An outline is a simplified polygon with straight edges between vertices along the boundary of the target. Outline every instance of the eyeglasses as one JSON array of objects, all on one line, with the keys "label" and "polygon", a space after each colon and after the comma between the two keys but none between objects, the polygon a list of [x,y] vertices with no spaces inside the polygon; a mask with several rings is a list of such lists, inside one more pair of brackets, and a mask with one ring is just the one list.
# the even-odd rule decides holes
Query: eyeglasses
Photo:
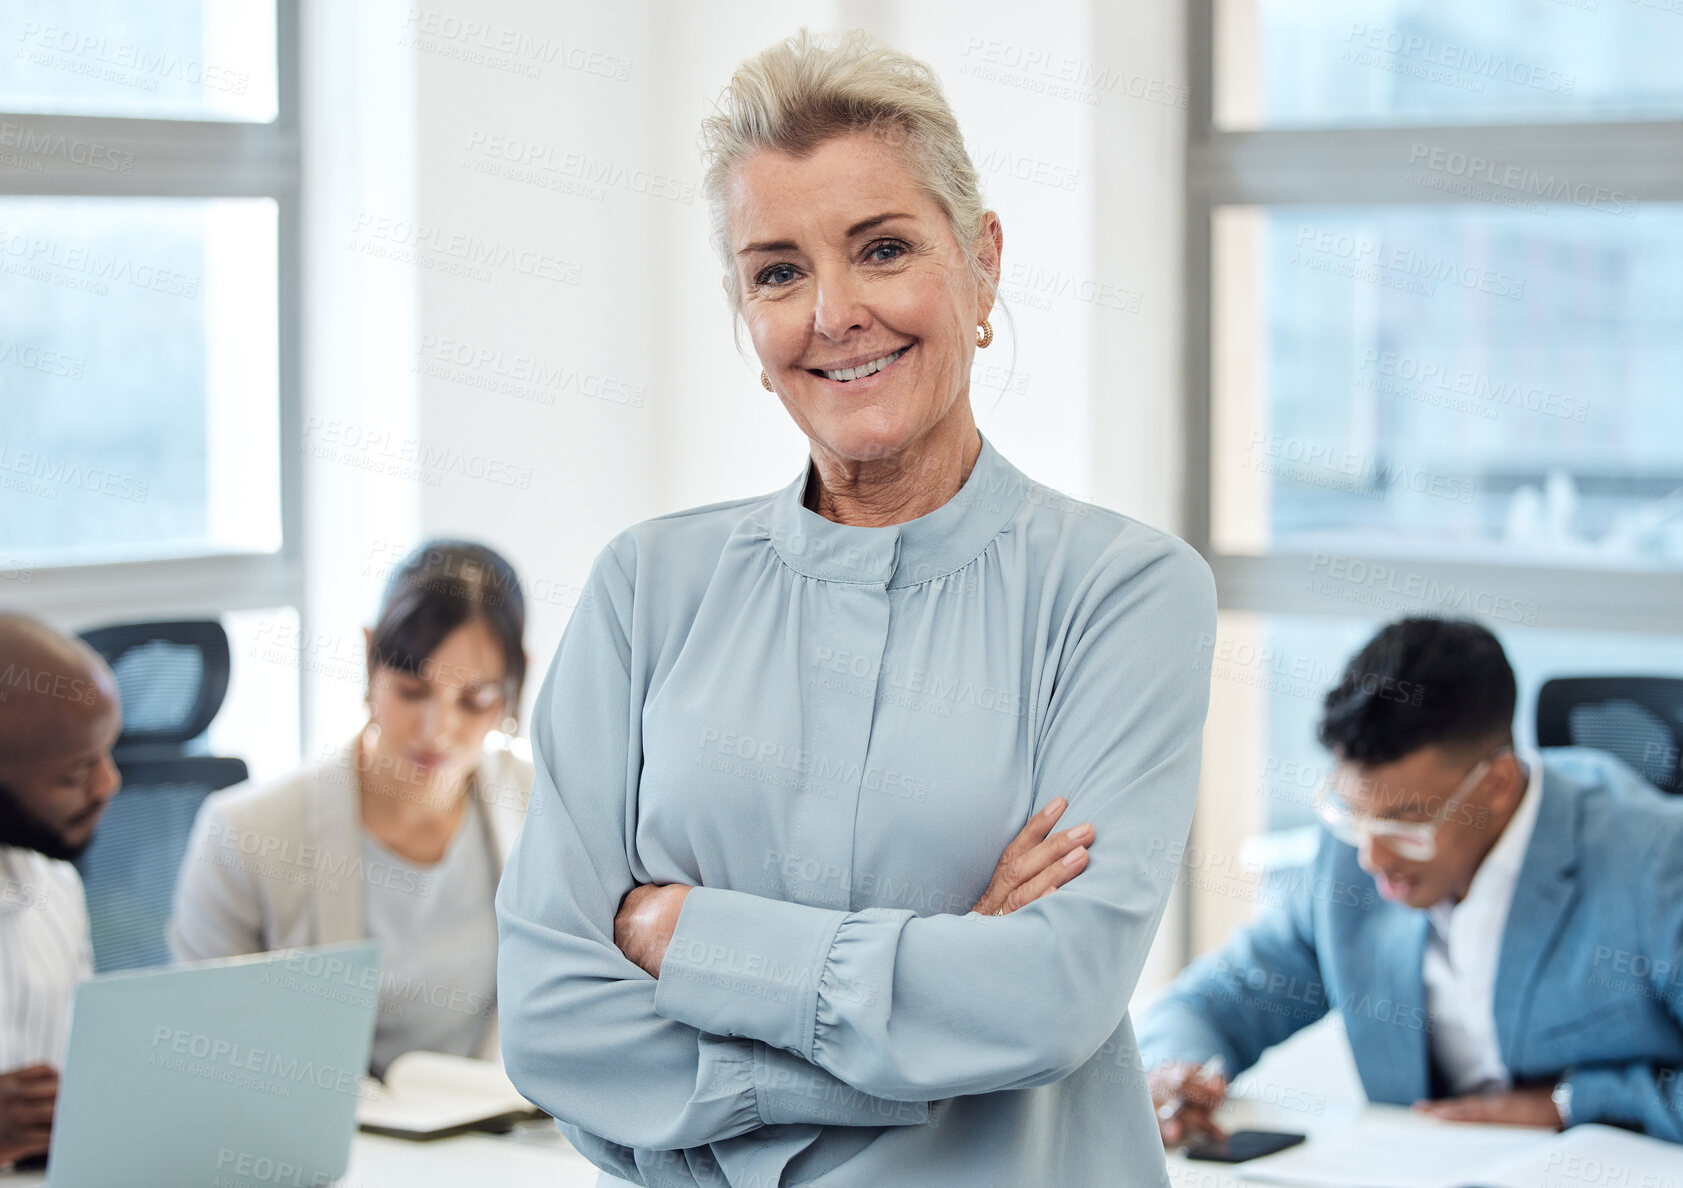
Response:
[{"label": "eyeglasses", "polygon": [[1465,799],[1482,781],[1496,761],[1513,751],[1505,743],[1480,759],[1439,809],[1425,821],[1402,821],[1360,813],[1351,806],[1337,790],[1338,776],[1337,771],[1323,783],[1316,797],[1316,814],[1336,839],[1352,846],[1359,846],[1368,838],[1377,838],[1400,857],[1413,861],[1426,861],[1437,855],[1437,834]]}]

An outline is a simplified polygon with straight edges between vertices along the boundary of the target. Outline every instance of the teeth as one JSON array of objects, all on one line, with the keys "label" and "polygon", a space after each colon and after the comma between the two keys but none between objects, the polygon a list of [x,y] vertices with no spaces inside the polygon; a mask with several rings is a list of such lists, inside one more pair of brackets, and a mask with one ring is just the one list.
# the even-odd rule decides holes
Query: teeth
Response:
[{"label": "teeth", "polygon": [[894,362],[904,353],[903,349],[853,368],[821,372],[826,378],[836,381],[845,382],[871,375],[885,368]]}]

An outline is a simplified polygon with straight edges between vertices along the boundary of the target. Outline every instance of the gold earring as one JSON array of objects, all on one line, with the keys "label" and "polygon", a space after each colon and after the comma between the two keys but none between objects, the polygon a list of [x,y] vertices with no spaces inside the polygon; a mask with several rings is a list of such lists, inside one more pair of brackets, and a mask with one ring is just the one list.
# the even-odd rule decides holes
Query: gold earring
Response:
[{"label": "gold earring", "polygon": [[763,387],[769,392],[775,391],[766,371],[762,369],[760,376],[760,381]]},{"label": "gold earring", "polygon": [[984,319],[980,324],[977,342],[977,349],[983,349],[989,346],[993,340],[994,334],[988,319]]}]

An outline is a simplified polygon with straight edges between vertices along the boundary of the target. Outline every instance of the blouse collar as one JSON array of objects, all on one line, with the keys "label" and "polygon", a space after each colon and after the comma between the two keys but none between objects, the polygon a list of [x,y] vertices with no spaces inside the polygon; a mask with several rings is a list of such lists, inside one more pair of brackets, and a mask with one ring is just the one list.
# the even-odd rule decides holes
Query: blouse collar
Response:
[{"label": "blouse collar", "polygon": [[981,449],[964,486],[945,504],[924,516],[896,525],[868,527],[836,523],[804,507],[803,498],[813,466],[810,459],[798,478],[776,495],[771,516],[771,542],[785,565],[806,576],[826,581],[897,588],[927,582],[959,570],[973,561],[1016,515],[1031,483],[981,436]]}]

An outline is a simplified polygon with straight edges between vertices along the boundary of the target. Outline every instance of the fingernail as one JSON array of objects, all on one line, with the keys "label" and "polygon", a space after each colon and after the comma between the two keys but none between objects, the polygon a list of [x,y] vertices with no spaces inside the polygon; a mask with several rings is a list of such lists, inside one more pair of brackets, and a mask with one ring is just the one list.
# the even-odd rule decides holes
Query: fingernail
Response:
[{"label": "fingernail", "polygon": [[1084,844],[1092,836],[1092,826],[1088,823],[1084,823],[1071,829],[1068,833],[1068,837],[1073,841]]},{"label": "fingernail", "polygon": [[1055,799],[1043,810],[1043,814],[1047,816],[1055,816],[1062,812],[1066,802],[1060,797]]},{"label": "fingernail", "polygon": [[1087,852],[1085,846],[1079,846],[1065,856],[1062,861],[1065,866],[1072,866],[1076,864],[1085,856]]}]

